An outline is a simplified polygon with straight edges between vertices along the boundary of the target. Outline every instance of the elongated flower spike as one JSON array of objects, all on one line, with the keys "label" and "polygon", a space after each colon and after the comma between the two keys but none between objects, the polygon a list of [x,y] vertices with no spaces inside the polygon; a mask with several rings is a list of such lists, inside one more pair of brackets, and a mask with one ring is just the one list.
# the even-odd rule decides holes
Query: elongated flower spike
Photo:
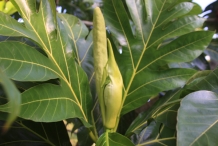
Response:
[{"label": "elongated flower spike", "polygon": [[103,123],[104,123],[105,115],[105,109],[103,100],[103,96],[101,92],[101,87],[103,72],[104,68],[106,65],[108,58],[107,50],[107,46],[106,31],[104,18],[102,13],[99,7],[97,7],[94,9],[93,32],[93,42],[94,50],[93,48],[94,64],[95,74],[96,88],[99,101],[101,110]]}]

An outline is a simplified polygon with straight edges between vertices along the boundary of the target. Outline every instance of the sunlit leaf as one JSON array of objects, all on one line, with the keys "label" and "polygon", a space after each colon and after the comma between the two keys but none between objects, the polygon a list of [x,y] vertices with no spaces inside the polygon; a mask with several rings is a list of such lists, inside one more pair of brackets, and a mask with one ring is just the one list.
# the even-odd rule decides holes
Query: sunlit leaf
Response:
[{"label": "sunlit leaf", "polygon": [[[34,48],[28,47],[24,44],[20,44],[19,49],[14,46],[11,48],[18,51],[16,56],[11,55],[6,57],[12,59],[16,59],[23,60],[15,64],[13,61],[14,69],[8,70],[7,74],[11,74],[11,78],[16,80],[23,81],[28,77],[28,81],[40,81],[41,77],[44,80],[55,78],[59,78],[59,85],[45,84],[41,84],[33,87],[25,91],[22,95],[22,103],[20,117],[37,121],[49,122],[62,120],[68,118],[72,118],[76,117],[80,118],[85,126],[89,127],[91,122],[90,117],[91,117],[90,113],[92,106],[92,102],[88,79],[86,74],[81,67],[81,64],[76,61],[75,51],[78,44],[74,43],[78,37],[85,39],[85,35],[80,36],[78,32],[73,40],[68,34],[67,30],[61,19],[57,17],[56,13],[55,2],[51,0],[46,0],[40,1],[39,9],[35,8],[36,1],[30,0],[25,1],[21,0],[12,0],[12,3],[16,6],[24,21],[23,24],[16,22],[13,18],[1,13],[0,24],[2,28],[0,32],[1,35],[10,36],[17,36],[26,37],[38,44],[45,53],[47,57],[37,52]],[[13,78],[15,73],[17,75],[21,75],[23,71],[27,74],[22,77]],[[6,67],[10,67],[10,62],[4,63],[1,60],[0,66],[5,65]],[[5,49],[9,48],[9,42],[5,42]],[[25,65],[22,61],[31,62],[30,64],[26,63]],[[4,111],[10,110],[10,108],[5,107]],[[36,69],[31,71],[31,66]],[[0,55],[0,59],[6,58]],[[43,77],[43,75],[48,75],[48,77]],[[40,70],[38,72],[34,70]],[[86,46],[84,46],[85,50]]]},{"label": "sunlit leaf", "polygon": [[[175,69],[169,69],[168,64],[173,63],[182,63],[191,61],[201,54],[209,43],[214,32],[196,31],[195,30],[203,25],[204,19],[192,14],[197,14],[199,11],[199,6],[190,2],[184,2],[184,0],[175,1],[169,0],[146,0],[130,1],[104,0],[104,14],[107,26],[115,46],[122,51],[122,55],[115,50],[115,56],[124,80],[124,105],[122,111],[122,115],[144,104],[150,97],[158,94],[159,92],[172,89],[183,86],[186,82],[195,72],[188,69],[183,69],[179,70]],[[171,41],[166,43],[166,39]]]},{"label": "sunlit leaf", "polygon": [[[141,102],[145,103],[150,97],[162,91],[167,90],[173,89],[184,85],[186,80],[190,78],[195,72],[194,70],[184,69],[169,69],[171,70],[157,71],[142,72],[136,76],[133,82],[132,83],[132,88],[130,88],[129,93],[125,102],[125,104],[123,107],[124,113],[129,111],[134,108],[135,108],[136,104],[138,106],[142,104]],[[147,77],[143,79],[140,78],[143,77]]]},{"label": "sunlit leaf", "polygon": [[57,74],[58,74],[55,70],[54,66],[50,60],[46,57],[33,48],[23,43],[19,42],[12,41],[8,42],[9,41],[3,41],[5,42],[0,42],[1,47],[0,48],[0,55],[1,53],[0,62],[0,67],[3,72],[10,78],[14,80],[21,81],[45,81],[51,79],[58,78]]}]

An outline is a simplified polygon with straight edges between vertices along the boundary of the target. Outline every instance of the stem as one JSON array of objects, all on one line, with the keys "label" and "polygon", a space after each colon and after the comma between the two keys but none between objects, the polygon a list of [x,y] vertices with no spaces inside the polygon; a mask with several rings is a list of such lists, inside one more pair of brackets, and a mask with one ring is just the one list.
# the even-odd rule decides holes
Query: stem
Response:
[{"label": "stem", "polygon": [[[94,142],[97,142],[98,137],[98,133],[97,133],[94,119],[94,114],[93,113],[98,101],[98,99],[97,99],[93,108],[91,112],[91,116],[93,125],[93,131],[90,127],[89,130],[89,134],[91,138]],[[93,132],[94,129],[94,134]]]},{"label": "stem", "polygon": [[106,146],[110,146],[109,145],[108,133],[110,132],[110,129],[106,129],[106,133],[105,131],[106,135]]},{"label": "stem", "polygon": [[94,142],[97,142],[97,138],[98,139],[93,133],[90,128],[89,131],[89,135]]}]

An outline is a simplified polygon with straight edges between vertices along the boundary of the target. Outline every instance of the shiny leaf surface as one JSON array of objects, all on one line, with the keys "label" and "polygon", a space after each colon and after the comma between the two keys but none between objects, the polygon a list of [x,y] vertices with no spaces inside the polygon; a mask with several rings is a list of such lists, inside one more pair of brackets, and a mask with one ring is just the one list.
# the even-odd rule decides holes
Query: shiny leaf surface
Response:
[{"label": "shiny leaf surface", "polygon": [[218,142],[218,140],[216,136],[218,125],[218,108],[217,110],[218,102],[218,95],[215,93],[208,91],[198,91],[188,95],[181,101],[181,105],[178,112],[178,117],[177,134],[178,138],[177,143],[178,146],[185,146],[190,145],[194,146],[205,145],[216,145]]},{"label": "shiny leaf surface", "polygon": [[[199,12],[199,6],[191,2],[164,0],[153,0],[123,1],[109,0],[111,1],[104,0],[104,14],[107,26],[111,37],[114,41],[114,45],[120,50],[122,50],[122,55],[115,51],[115,56],[124,80],[124,105],[122,111],[122,115],[140,106],[147,101],[150,97],[158,94],[159,92],[172,89],[183,86],[188,78],[192,76],[195,72],[188,69],[169,69],[168,64],[173,63],[182,63],[191,61],[200,55],[209,43],[214,32],[196,31],[195,30],[203,25],[204,19],[192,14]],[[172,40],[168,42],[167,40]]]},{"label": "shiny leaf surface", "polygon": [[5,41],[0,43],[1,46],[0,51],[1,56],[0,61],[2,71],[10,78],[14,80],[21,81],[46,81],[50,79],[58,78],[57,74],[51,61],[46,57],[33,48],[25,44],[20,42],[11,41],[9,42]]},{"label": "shiny leaf surface", "polygon": [[[6,53],[0,54],[0,59],[8,58],[21,60],[18,62],[0,62],[0,66],[3,66],[3,69],[12,68],[7,72],[14,80],[25,81],[36,81],[58,78],[59,80],[59,85],[43,84],[35,86],[25,91],[22,95],[22,104],[20,117],[37,121],[49,122],[63,120],[63,119],[76,117],[80,118],[85,126],[90,127],[90,113],[92,106],[91,92],[90,92],[88,79],[86,73],[82,70],[81,65],[75,61],[76,57],[74,53],[75,49],[78,44],[74,43],[78,37],[85,39],[85,35],[80,35],[79,30],[74,30],[78,32],[73,34],[77,35],[73,38],[68,35],[66,26],[67,24],[63,25],[63,20],[56,16],[55,2],[51,0],[46,0],[40,1],[40,5],[38,11],[35,6],[36,1],[29,0],[25,1],[21,0],[12,0],[11,2],[14,4],[24,20],[23,24],[16,22],[13,18],[1,13],[0,23],[1,29],[0,34],[5,35],[26,37],[38,44],[45,53],[47,57],[44,56],[38,52],[33,48],[20,44],[19,48],[23,48],[18,50],[15,44],[11,49],[12,54],[8,57]],[[10,47],[10,42],[3,42],[6,46],[2,49],[6,49]],[[13,55],[13,51],[17,51],[17,55]],[[5,107],[5,112],[11,108]],[[75,16],[72,20],[78,20]],[[27,73],[20,77],[23,72]],[[11,64],[15,67],[11,68],[10,63]],[[17,78],[13,77],[17,75]],[[86,46],[84,46],[85,50]]]}]

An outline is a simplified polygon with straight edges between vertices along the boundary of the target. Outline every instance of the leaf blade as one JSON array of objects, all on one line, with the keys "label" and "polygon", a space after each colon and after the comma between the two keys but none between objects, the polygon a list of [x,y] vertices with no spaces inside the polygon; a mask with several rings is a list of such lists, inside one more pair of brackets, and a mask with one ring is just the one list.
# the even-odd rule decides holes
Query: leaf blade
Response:
[{"label": "leaf blade", "polygon": [[[76,103],[68,110],[79,111],[74,113],[70,116],[62,116],[62,118],[71,117],[79,117],[88,128],[91,122],[91,118],[90,113],[92,106],[92,100],[89,87],[87,76],[80,66],[80,64],[78,65],[75,59],[75,55],[72,48],[72,39],[68,35],[67,31],[60,18],[56,16],[55,2],[50,0],[46,0],[40,1],[40,5],[38,11],[35,6],[36,1],[29,0],[25,1],[21,0],[12,0],[13,4],[16,6],[24,21],[21,28],[25,30],[25,35],[19,34],[27,37],[31,40],[35,41],[45,53],[50,61],[54,67],[54,71],[58,77],[60,82],[59,86],[57,86],[58,90],[63,95],[57,94],[57,95],[69,98],[72,102],[70,103]],[[17,27],[21,25],[10,18],[10,21],[6,21],[11,25],[7,26],[12,29]],[[27,90],[25,94],[33,92],[30,90],[36,90],[39,94],[41,89],[37,86]],[[53,97],[52,92],[45,96],[47,100],[52,99]],[[8,17],[3,17],[0,23],[5,26],[4,22]],[[43,113],[47,114],[46,107],[43,112],[38,114],[43,117]],[[36,102],[35,106],[40,106],[40,102]],[[49,109],[48,114],[50,112],[52,116],[54,111],[50,110]],[[45,119],[51,122],[52,118],[50,115],[50,119]],[[63,92],[67,90],[68,96]],[[0,31],[0,33],[4,34],[4,31]],[[64,120],[59,118],[54,120]],[[43,89],[42,93],[46,93]],[[30,114],[27,118],[31,117],[31,114]],[[47,101],[46,104],[50,105]],[[34,109],[31,110],[35,113]],[[34,101],[34,97],[33,99],[30,100]],[[45,82],[45,86],[47,85]],[[38,97],[35,98],[37,100]],[[13,33],[13,31],[10,32]],[[44,119],[40,117],[39,118]]]},{"label": "leaf blade", "polygon": [[10,42],[4,41],[6,42],[0,42],[1,47],[0,50],[0,64],[1,68],[5,74],[9,77],[15,80],[20,81],[45,81],[51,79],[58,78],[58,73],[56,72],[54,67],[50,60],[37,51],[32,47],[20,42],[8,41]]},{"label": "leaf blade", "polygon": [[[197,145],[200,143],[203,145],[214,144],[218,142],[216,137],[212,136],[214,132],[216,133],[215,129],[217,128],[218,124],[218,117],[217,112],[218,98],[217,94],[214,93],[209,91],[198,91],[188,95],[182,100],[181,105],[178,112],[178,123],[177,128],[178,132],[177,133],[178,137],[177,144],[180,145]],[[209,118],[210,120],[207,119]]]}]

